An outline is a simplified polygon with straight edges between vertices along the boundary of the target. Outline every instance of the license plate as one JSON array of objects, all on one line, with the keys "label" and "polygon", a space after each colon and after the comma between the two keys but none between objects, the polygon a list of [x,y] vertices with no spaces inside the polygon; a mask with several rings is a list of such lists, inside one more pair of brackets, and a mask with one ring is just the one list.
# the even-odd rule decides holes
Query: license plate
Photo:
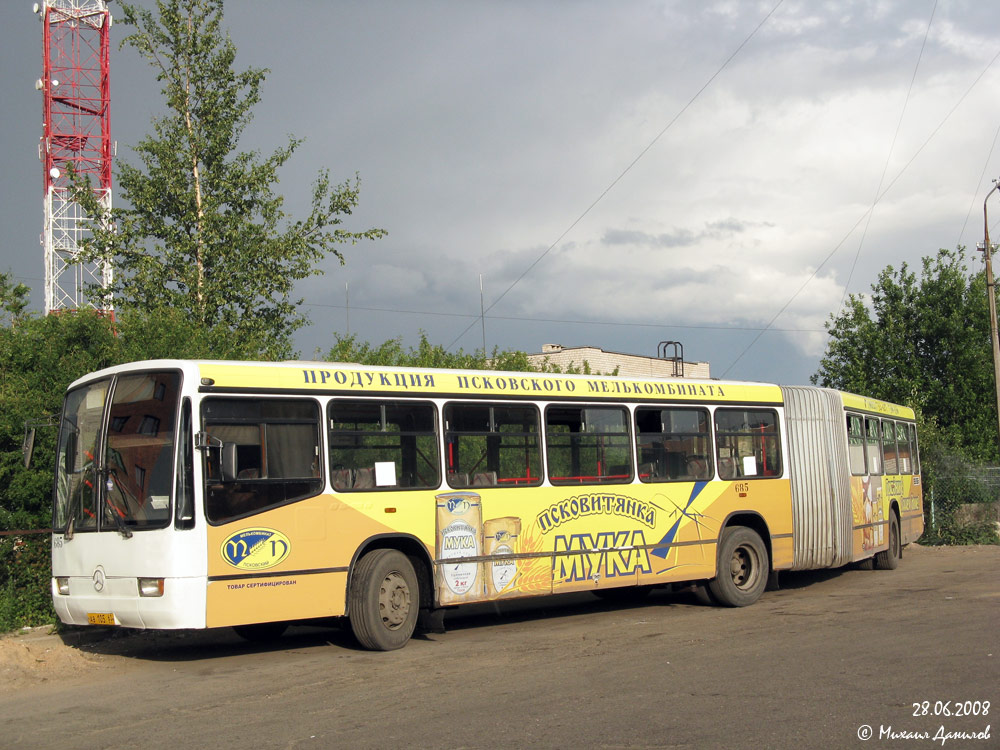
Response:
[{"label": "license plate", "polygon": [[92,625],[116,625],[115,616],[111,613],[88,613],[87,615],[88,623]]}]

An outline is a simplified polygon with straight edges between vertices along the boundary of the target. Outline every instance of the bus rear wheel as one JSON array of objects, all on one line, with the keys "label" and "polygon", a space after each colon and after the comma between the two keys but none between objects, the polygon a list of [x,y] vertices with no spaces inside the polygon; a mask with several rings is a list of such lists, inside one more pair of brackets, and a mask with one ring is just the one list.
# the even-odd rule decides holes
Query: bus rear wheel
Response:
[{"label": "bus rear wheel", "polygon": [[736,607],[748,606],[758,600],[766,588],[769,566],[767,550],[760,536],[750,528],[742,526],[732,526],[724,531],[719,549],[717,576],[708,583],[710,593],[718,603],[725,606]]},{"label": "bus rear wheel", "polygon": [[887,550],[875,554],[874,561],[874,568],[881,570],[891,570],[897,568],[901,557],[901,553],[899,529],[895,514],[891,512],[890,516],[889,533],[889,546]]},{"label": "bus rear wheel", "polygon": [[349,618],[352,630],[357,640],[364,648],[381,651],[394,650],[404,646],[414,631],[420,606],[418,581],[412,563],[402,552],[392,549],[377,549],[364,555],[355,567],[350,589]]}]

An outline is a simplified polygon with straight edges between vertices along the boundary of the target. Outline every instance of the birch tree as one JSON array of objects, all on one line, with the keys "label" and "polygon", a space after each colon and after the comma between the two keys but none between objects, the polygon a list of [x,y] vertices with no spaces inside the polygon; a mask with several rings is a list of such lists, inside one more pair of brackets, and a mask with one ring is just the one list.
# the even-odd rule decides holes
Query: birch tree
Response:
[{"label": "birch tree", "polygon": [[[384,236],[384,229],[349,231],[343,223],[359,203],[359,177],[335,184],[326,169],[320,171],[313,184],[310,211],[303,219],[287,215],[282,196],[273,192],[280,171],[303,141],[293,136],[268,155],[239,150],[240,139],[259,101],[267,69],[236,69],[236,48],[224,29],[222,0],[158,0],[155,11],[123,2],[123,22],[133,29],[121,45],[134,50],[153,67],[167,108],[152,120],[152,131],[133,148],[139,163],[117,162],[117,184],[125,205],[96,220],[84,259],[109,258],[115,269],[115,280],[110,292],[118,309],[182,309],[193,322],[243,342],[242,356],[277,358],[291,355],[291,334],[306,322],[292,296],[295,282],[318,272],[318,262],[331,256],[343,263],[342,247]],[[84,203],[89,192],[80,190]]]}]

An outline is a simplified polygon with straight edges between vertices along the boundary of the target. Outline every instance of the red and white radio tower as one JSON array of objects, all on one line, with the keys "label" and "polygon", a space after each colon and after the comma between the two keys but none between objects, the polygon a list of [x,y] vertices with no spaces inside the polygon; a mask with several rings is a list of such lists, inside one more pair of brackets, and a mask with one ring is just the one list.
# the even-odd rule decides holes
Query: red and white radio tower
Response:
[{"label": "red and white radio tower", "polygon": [[109,304],[99,305],[86,299],[86,286],[95,284],[107,289],[113,280],[110,263],[75,263],[86,235],[88,217],[73,199],[68,166],[79,175],[88,178],[101,205],[110,211],[112,195],[112,144],[110,136],[109,35],[112,19],[105,0],[46,0],[33,6],[43,24],[43,73],[35,87],[43,92],[43,134],[39,148],[39,156],[44,165],[44,228],[41,242],[44,248],[45,276],[45,312],[99,307],[106,310]]}]

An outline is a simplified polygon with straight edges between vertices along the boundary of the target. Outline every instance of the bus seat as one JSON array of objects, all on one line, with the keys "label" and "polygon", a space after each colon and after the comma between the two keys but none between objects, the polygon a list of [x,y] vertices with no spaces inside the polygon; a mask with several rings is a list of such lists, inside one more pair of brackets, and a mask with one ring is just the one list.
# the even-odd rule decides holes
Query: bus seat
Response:
[{"label": "bus seat", "polygon": [[458,488],[466,488],[470,486],[468,473],[453,473],[448,473],[448,482],[450,486]]},{"label": "bus seat", "polygon": [[687,469],[692,478],[699,479],[705,479],[709,477],[709,467],[707,459],[703,456],[691,455],[687,457]]},{"label": "bus seat", "polygon": [[375,486],[374,479],[374,468],[360,468],[356,470],[353,487],[356,488],[372,488]]},{"label": "bus seat", "polygon": [[333,488],[337,490],[345,490],[351,488],[352,484],[352,477],[351,469],[337,469],[332,472],[331,481]]},{"label": "bus seat", "polygon": [[492,486],[497,486],[497,474],[493,470],[488,472],[479,472],[474,475],[472,485],[473,487]]}]

